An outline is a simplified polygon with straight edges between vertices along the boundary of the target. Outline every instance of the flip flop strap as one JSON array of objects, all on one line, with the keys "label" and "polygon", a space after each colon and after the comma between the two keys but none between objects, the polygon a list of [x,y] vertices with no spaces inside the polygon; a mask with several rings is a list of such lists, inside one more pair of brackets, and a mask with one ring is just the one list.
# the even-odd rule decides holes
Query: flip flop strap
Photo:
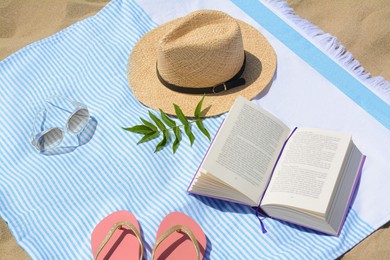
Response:
[{"label": "flip flop strap", "polygon": [[200,260],[200,250],[198,242],[195,236],[191,230],[184,226],[179,225],[175,225],[163,233],[157,240],[154,246],[152,253],[152,259],[154,259],[154,255],[158,247],[161,243],[164,240],[173,233],[177,231],[180,231],[185,233],[191,240],[195,247],[195,248],[197,255],[197,259]]},{"label": "flip flop strap", "polygon": [[131,223],[126,221],[121,221],[123,222],[118,222],[114,224],[100,245],[98,250],[94,259],[97,259],[98,256],[104,247],[113,235],[116,230],[121,227],[124,226],[128,227],[135,235],[137,238],[139,242],[141,250],[140,260],[142,260],[143,256],[144,249],[141,236],[140,233],[135,226]]}]

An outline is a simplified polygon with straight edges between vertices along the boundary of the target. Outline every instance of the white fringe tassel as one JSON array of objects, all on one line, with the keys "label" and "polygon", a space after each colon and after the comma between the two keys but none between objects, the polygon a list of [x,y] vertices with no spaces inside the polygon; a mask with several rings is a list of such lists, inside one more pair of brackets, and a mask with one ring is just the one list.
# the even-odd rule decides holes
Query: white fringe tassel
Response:
[{"label": "white fringe tassel", "polygon": [[362,67],[362,66],[353,56],[337,39],[337,38],[328,33],[326,33],[313,24],[294,13],[293,8],[290,7],[285,0],[261,0],[268,5],[275,11],[285,17],[299,28],[306,34],[307,38],[311,39],[321,50],[331,57],[349,72],[361,80],[361,82],[388,104],[390,105],[390,82],[385,80],[383,77],[379,76],[374,77]]}]

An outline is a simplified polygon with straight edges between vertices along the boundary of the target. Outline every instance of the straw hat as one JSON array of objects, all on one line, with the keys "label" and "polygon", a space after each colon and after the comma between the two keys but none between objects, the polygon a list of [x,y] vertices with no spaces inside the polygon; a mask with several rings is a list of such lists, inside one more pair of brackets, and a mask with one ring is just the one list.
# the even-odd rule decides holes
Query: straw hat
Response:
[{"label": "straw hat", "polygon": [[152,30],[143,36],[135,45],[128,61],[127,70],[128,81],[136,98],[146,106],[156,109],[160,108],[169,114],[175,114],[173,103],[179,105],[186,116],[193,116],[197,104],[203,95],[206,95],[202,108],[207,112],[205,116],[217,115],[228,111],[238,95],[251,99],[259,94],[272,80],[276,67],[276,56],[272,47],[262,34],[251,26],[220,11],[202,10],[191,13],[184,17],[171,21]]}]

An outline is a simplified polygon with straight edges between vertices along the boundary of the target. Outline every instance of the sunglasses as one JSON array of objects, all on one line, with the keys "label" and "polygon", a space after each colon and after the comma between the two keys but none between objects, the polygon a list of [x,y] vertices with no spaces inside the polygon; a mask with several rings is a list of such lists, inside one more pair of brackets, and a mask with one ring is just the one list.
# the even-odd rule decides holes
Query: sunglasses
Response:
[{"label": "sunglasses", "polygon": [[[86,105],[80,102],[72,100],[66,97],[58,95],[50,97],[46,99],[46,103],[49,104],[66,112],[69,113],[64,127],[51,127],[40,132],[36,134],[34,130],[36,126],[37,122],[37,118],[42,112],[45,119],[46,117],[47,109],[42,109],[36,113],[33,124],[31,135],[31,143],[39,152],[43,152],[54,149],[60,145],[64,141],[65,132],[69,133],[73,135],[78,135],[84,130],[88,123],[90,118],[90,114],[88,109]],[[61,108],[51,103],[50,101],[56,98],[59,98],[66,102],[70,105],[71,110]]]}]

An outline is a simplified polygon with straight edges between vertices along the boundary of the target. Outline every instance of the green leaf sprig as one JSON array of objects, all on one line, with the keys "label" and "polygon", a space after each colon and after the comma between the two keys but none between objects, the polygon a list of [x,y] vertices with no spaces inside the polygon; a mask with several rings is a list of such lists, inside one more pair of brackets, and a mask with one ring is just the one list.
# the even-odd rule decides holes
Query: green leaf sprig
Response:
[{"label": "green leaf sprig", "polygon": [[210,140],[211,138],[208,130],[204,127],[201,116],[201,109],[204,98],[203,96],[197,105],[194,114],[195,120],[189,121],[183,113],[181,109],[178,105],[174,104],[175,113],[182,125],[177,125],[175,121],[168,117],[165,112],[161,109],[159,109],[161,117],[161,119],[149,111],[149,116],[153,122],[140,118],[143,124],[134,126],[133,127],[123,128],[124,130],[143,135],[137,144],[140,144],[147,141],[154,139],[158,137],[162,134],[162,139],[157,145],[155,149],[155,153],[159,151],[167,145],[170,136],[170,132],[173,132],[175,139],[172,145],[173,154],[177,151],[177,150],[181,141],[181,134],[180,127],[184,127],[184,132],[189,137],[191,147],[194,143],[195,137],[191,129],[191,126],[194,122],[201,132]]}]

